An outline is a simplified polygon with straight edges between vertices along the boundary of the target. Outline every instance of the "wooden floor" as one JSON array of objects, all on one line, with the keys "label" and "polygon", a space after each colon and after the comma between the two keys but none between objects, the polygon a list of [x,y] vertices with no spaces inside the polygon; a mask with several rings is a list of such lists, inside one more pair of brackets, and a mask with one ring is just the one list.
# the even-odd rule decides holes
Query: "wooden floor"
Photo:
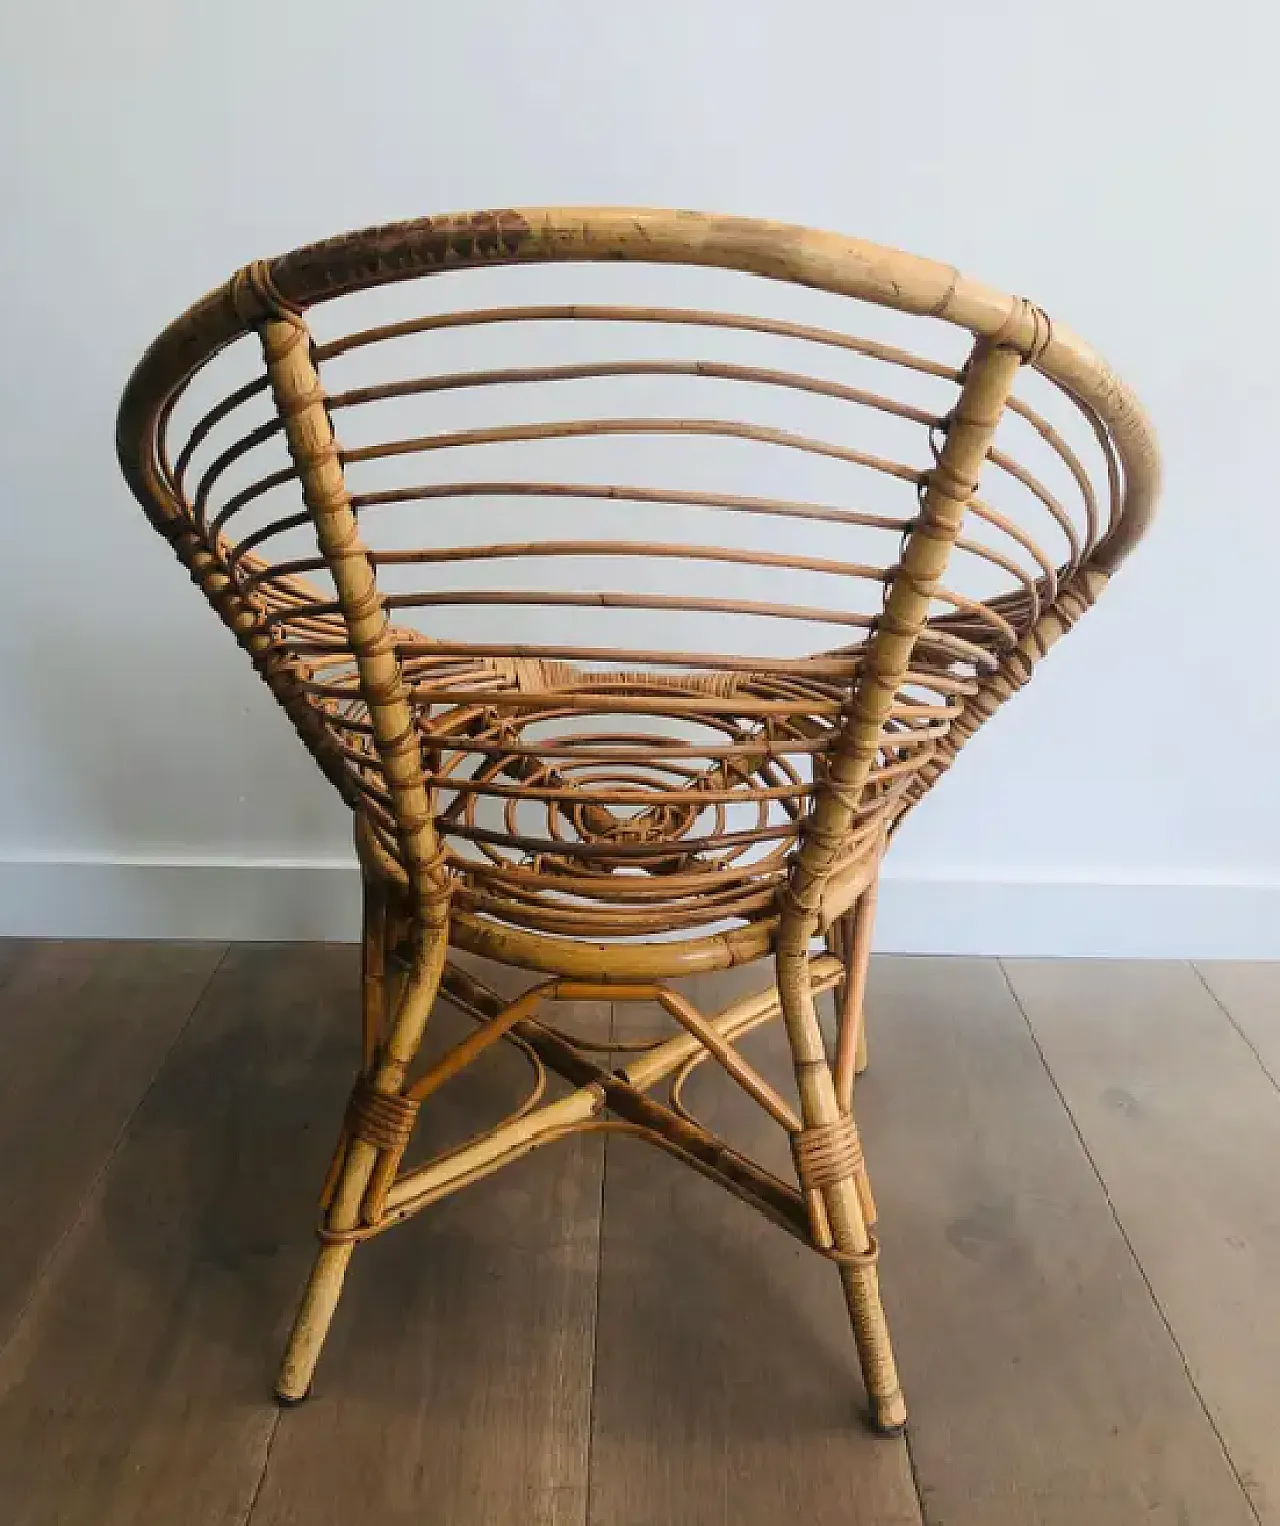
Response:
[{"label": "wooden floor", "polygon": [[[871,980],[872,1063],[858,1097],[881,1215],[883,1281],[912,1414],[907,1442],[879,1440],[863,1430],[852,1346],[833,1269],[716,1189],[640,1143],[592,1136],[549,1148],[359,1251],[310,1403],[283,1413],[269,1399],[274,1364],[311,1254],[312,1203],[355,1061],[356,952],[342,947],[0,943],[0,1521],[7,1526],[371,1526],[410,1522],[433,1526],[792,1526],[1024,1526],[1280,1526],[1280,966],[880,958]],[[499,1113],[521,1075],[519,1054],[506,1050],[443,1091],[422,1127],[430,1148]],[[782,1169],[786,1142],[711,1065],[688,1088],[695,1113]],[[656,1019],[638,1009],[581,1007],[568,1020],[616,1044]],[[746,1046],[763,1069],[786,1076],[781,1035],[770,1031]],[[723,976],[690,984],[703,1006],[720,1005],[743,981]],[[440,1009],[441,1040],[462,1030]]]}]

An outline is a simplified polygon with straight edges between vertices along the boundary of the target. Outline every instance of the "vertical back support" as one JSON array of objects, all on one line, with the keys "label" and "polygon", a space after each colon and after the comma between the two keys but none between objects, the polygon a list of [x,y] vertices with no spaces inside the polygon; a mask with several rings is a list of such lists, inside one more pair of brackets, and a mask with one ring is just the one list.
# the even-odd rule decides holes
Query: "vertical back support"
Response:
[{"label": "vertical back support", "polygon": [[[305,321],[279,301],[271,301],[271,312],[258,327],[270,384],[321,551],[333,579],[389,793],[414,905],[416,953],[411,974],[399,999],[383,1048],[366,1056],[367,1082],[356,1089],[366,1108],[393,1118],[407,1141],[417,1104],[403,1097],[405,1080],[436,996],[447,953],[450,883],[430,810],[417,734],[370,554],[361,542]],[[378,1216],[399,1156],[381,1150],[359,1129],[341,1144],[328,1191],[330,1240],[322,1248],[295,1321],[280,1381],[281,1394],[298,1396],[307,1389],[316,1352],[336,1305],[355,1241],[348,1237],[362,1220]]]},{"label": "vertical back support", "polygon": [[917,519],[909,533],[855,686],[849,716],[832,760],[827,787],[818,793],[791,875],[784,920],[804,929],[803,939],[806,946],[819,905],[820,891],[840,850],[882,741],[883,727],[907,673],[914,648],[928,618],[930,604],[946,568],[968,504],[1022,360],[1019,350],[977,343],[970,357],[965,378],[936,467],[930,472]]},{"label": "vertical back support", "polygon": [[417,731],[409,705],[371,557],[361,541],[320,379],[311,352],[310,334],[301,316],[281,306],[278,315],[265,320],[259,331],[274,399],[283,423],[288,448],[301,480],[304,500],[314,521],[319,547],[333,578],[392,804],[405,862],[421,922],[443,936],[447,928],[448,883],[424,781]]},{"label": "vertical back support", "polygon": [[[795,1066],[804,1130],[797,1137],[797,1163],[804,1187],[820,1189],[826,1224],[837,1255],[877,1426],[894,1430],[905,1420],[905,1409],[878,1292],[875,1245],[858,1192],[856,1166],[862,1155],[853,1119],[841,1108],[817,1016],[808,970],[808,944],[819,926],[822,890],[844,842],[882,741],[883,730],[923,627],[1023,356],[1017,350],[980,343],[974,349],[936,468],[929,475],[918,518],[909,534],[854,689],[849,714],[824,787],[817,795],[783,899],[776,957],[779,995]],[[804,1181],[803,1161],[823,1158],[843,1161],[843,1171],[825,1170]]]}]

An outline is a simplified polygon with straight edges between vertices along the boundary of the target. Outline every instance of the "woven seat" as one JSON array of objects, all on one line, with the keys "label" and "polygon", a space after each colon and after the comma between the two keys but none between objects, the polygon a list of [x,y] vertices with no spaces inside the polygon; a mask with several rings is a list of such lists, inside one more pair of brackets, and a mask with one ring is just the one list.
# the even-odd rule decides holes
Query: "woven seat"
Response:
[{"label": "woven seat", "polygon": [[[586,671],[566,663],[495,659],[469,663],[464,681],[482,692],[538,696],[536,710],[451,704],[445,688],[434,703],[429,673],[421,673],[417,722],[423,746],[451,749],[429,777],[440,806],[434,820],[455,872],[451,911],[471,917],[458,940],[480,952],[502,953],[502,938],[517,928],[562,938],[625,939],[644,934],[685,935],[736,918],[768,933],[776,924],[776,901],[798,830],[804,779],[786,751],[787,737],[809,743],[830,736],[832,721],[807,714],[805,729],[770,724],[772,755],[752,740],[763,728],[737,708],[745,701],[783,702],[796,688],[765,675]],[[539,729],[573,719],[592,700],[607,714],[621,698],[650,723],[642,732],[579,730],[547,739]],[[372,871],[407,889],[407,879],[394,847],[366,817],[360,842]],[[525,965],[568,975],[581,971],[581,951],[547,942],[522,946]],[[632,957],[618,948],[611,967],[614,976],[657,972],[652,948]],[[706,951],[686,941],[666,945],[667,974],[689,969]],[[854,868],[868,862],[880,839],[873,828],[852,838],[846,859]],[[699,729],[734,751],[710,763],[688,736]],[[487,827],[478,816],[481,803],[497,800],[503,820]],[[727,831],[726,815],[745,806],[752,814],[743,830]],[[684,724],[680,735],[654,729],[674,720]],[[347,718],[359,722],[368,712],[350,707]]]},{"label": "woven seat", "polygon": [[[1138,403],[1087,345],[1039,309],[927,261],[833,235],[761,222],[642,210],[544,209],[443,217],[355,233],[247,267],[164,331],[133,374],[120,409],[118,449],[130,485],[352,810],[365,887],[363,1056],[323,1197],[322,1247],[290,1340],[277,1392],[290,1402],[306,1394],[354,1246],[523,1154],[584,1128],[622,1128],[676,1154],[834,1262],[843,1281],[876,1426],[896,1431],[906,1415],[878,1294],[873,1198],[853,1110],[854,1076],[866,1060],[862,1000],[879,868],[888,841],[973,735],[1094,601],[1151,519],[1159,473],[1153,437]],[[537,1074],[534,1092],[499,1126],[411,1171],[401,1165],[419,1105],[500,1037],[520,1045]],[[568,275],[596,275],[714,277],[739,306],[563,299],[471,306],[470,287],[516,266]],[[692,1119],[679,1094],[692,1066],[715,1061],[791,1136],[794,1185],[738,1154]],[[616,1071],[547,1017],[558,999],[656,1001],[674,1028]],[[773,956],[775,980],[762,992],[707,1016],[665,981]],[[780,1016],[795,1060],[795,1097],[784,1097],[737,1052],[742,1033]],[[475,1032],[425,1071],[415,1058],[438,995],[475,1018]],[[545,976],[508,1003],[446,957],[453,946]],[[331,315],[386,288],[414,300],[408,315],[330,334]],[[824,1037],[814,1000],[836,990],[835,1036]],[[567,1097],[542,1101],[544,1066],[574,1083]],[[789,293],[810,303],[799,316],[761,298]]]}]

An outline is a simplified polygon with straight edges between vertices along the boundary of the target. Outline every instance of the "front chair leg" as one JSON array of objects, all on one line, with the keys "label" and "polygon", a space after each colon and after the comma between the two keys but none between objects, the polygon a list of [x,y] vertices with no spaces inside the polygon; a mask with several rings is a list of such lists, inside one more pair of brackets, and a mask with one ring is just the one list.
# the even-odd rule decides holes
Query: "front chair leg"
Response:
[{"label": "front chair leg", "polygon": [[[308,1396],[314,1371],[340,1296],[347,1269],[356,1241],[352,1239],[327,1241],[321,1245],[290,1332],[275,1389],[276,1397],[283,1405],[297,1404]],[[336,1189],[325,1218],[325,1231],[338,1234],[357,1228],[360,1210],[378,1152],[361,1139],[344,1140]]]},{"label": "front chair leg", "polygon": [[869,1401],[872,1425],[882,1434],[896,1435],[904,1428],[907,1416],[880,1295],[876,1265],[877,1245],[869,1226],[869,1189],[858,1136],[851,1112],[838,1104],[836,1083],[827,1059],[809,982],[807,953],[802,949],[779,951],[777,962],[779,994],[795,1068],[804,1128],[792,1138],[797,1174],[810,1206],[814,1245],[837,1261]]},{"label": "front chair leg", "polygon": [[388,1133],[376,1143],[351,1128],[351,1111],[340,1137],[323,1200],[326,1208],[321,1245],[291,1330],[276,1386],[276,1396],[282,1404],[295,1404],[307,1397],[315,1369],[337,1305],[356,1239],[347,1237],[380,1217],[385,1193],[407,1139],[414,1108],[401,1098],[408,1067],[416,1054],[440,981],[447,949],[444,929],[422,929],[414,939],[415,957],[392,1022],[390,1034],[371,1075],[367,1073],[356,1086],[376,1124]]},{"label": "front chair leg", "polygon": [[[827,1209],[837,1248],[847,1255],[858,1240],[865,1240],[866,1250],[852,1253],[856,1259],[839,1267],[842,1286],[854,1333],[861,1368],[870,1403],[872,1425],[884,1435],[897,1435],[905,1428],[907,1414],[880,1294],[876,1261],[876,1243],[862,1220],[860,1229],[855,1227],[861,1215],[856,1184],[850,1177],[827,1191]],[[838,1193],[853,1203],[857,1217],[850,1215],[844,1228],[836,1228],[845,1214],[831,1199]]]},{"label": "front chair leg", "polygon": [[857,1131],[850,1114],[831,1124],[810,1123],[794,1140],[801,1187],[820,1192],[824,1212],[813,1223],[815,1241],[837,1264],[854,1335],[874,1428],[884,1434],[897,1435],[906,1424],[906,1411],[879,1289],[877,1266],[878,1247],[865,1213],[865,1173]]}]

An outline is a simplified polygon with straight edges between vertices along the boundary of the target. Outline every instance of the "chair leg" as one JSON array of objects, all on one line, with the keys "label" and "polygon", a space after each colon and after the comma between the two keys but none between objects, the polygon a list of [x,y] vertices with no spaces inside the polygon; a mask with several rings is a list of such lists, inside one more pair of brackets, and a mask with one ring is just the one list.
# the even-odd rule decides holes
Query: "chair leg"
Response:
[{"label": "chair leg", "polygon": [[857,1018],[857,1039],[855,1049],[855,1074],[861,1075],[868,1067],[867,1038],[868,1026],[865,997],[878,896],[878,875],[867,887],[853,911],[850,939],[851,954],[857,974],[858,995]]},{"label": "chair leg", "polygon": [[861,1370],[869,1401],[872,1426],[885,1435],[896,1435],[904,1428],[907,1416],[880,1294],[877,1267],[874,1257],[875,1243],[863,1213],[861,1195],[853,1172],[823,1189],[826,1212],[836,1250],[852,1257],[867,1256],[867,1260],[839,1265],[839,1273],[853,1329]]},{"label": "chair leg", "polygon": [[839,1272],[852,1325],[861,1368],[870,1403],[872,1426],[888,1437],[900,1434],[906,1426],[907,1411],[899,1380],[880,1293],[876,1264],[862,1266],[841,1266]]},{"label": "chair leg", "polygon": [[907,1416],[880,1295],[875,1255],[876,1243],[870,1231],[858,1176],[866,1176],[852,1114],[838,1104],[835,1080],[827,1058],[808,979],[808,954],[779,953],[777,961],[780,999],[795,1067],[802,1114],[812,1167],[811,1179],[800,1184],[819,1188],[825,1213],[826,1244],[842,1259],[839,1269],[869,1401],[873,1427],[884,1434],[896,1435],[904,1428]]},{"label": "chair leg", "polygon": [[846,976],[837,993],[838,1035],[835,1074],[837,1095],[843,1110],[848,1111],[851,1106],[854,1078],[868,1068],[865,998],[879,882],[874,878],[860,896],[851,910],[838,919],[828,934],[827,945],[845,964]]},{"label": "chair leg", "polygon": [[[340,1296],[356,1240],[333,1239],[321,1244],[291,1330],[276,1385],[276,1398],[285,1405],[296,1404],[306,1398]],[[416,1053],[440,982],[446,950],[445,933],[424,934],[397,1008],[388,1039],[372,1075],[373,1090],[386,1096],[398,1097],[403,1089],[407,1070]],[[364,1138],[348,1137],[344,1127],[326,1189],[325,1231],[339,1236],[357,1229],[365,1213],[371,1185],[384,1153]],[[366,1003],[366,1024],[370,1016]]]},{"label": "chair leg", "polygon": [[299,1404],[308,1397],[315,1368],[336,1308],[355,1242],[322,1245],[315,1262],[291,1330],[275,1388],[276,1399],[280,1404],[289,1406]]}]

